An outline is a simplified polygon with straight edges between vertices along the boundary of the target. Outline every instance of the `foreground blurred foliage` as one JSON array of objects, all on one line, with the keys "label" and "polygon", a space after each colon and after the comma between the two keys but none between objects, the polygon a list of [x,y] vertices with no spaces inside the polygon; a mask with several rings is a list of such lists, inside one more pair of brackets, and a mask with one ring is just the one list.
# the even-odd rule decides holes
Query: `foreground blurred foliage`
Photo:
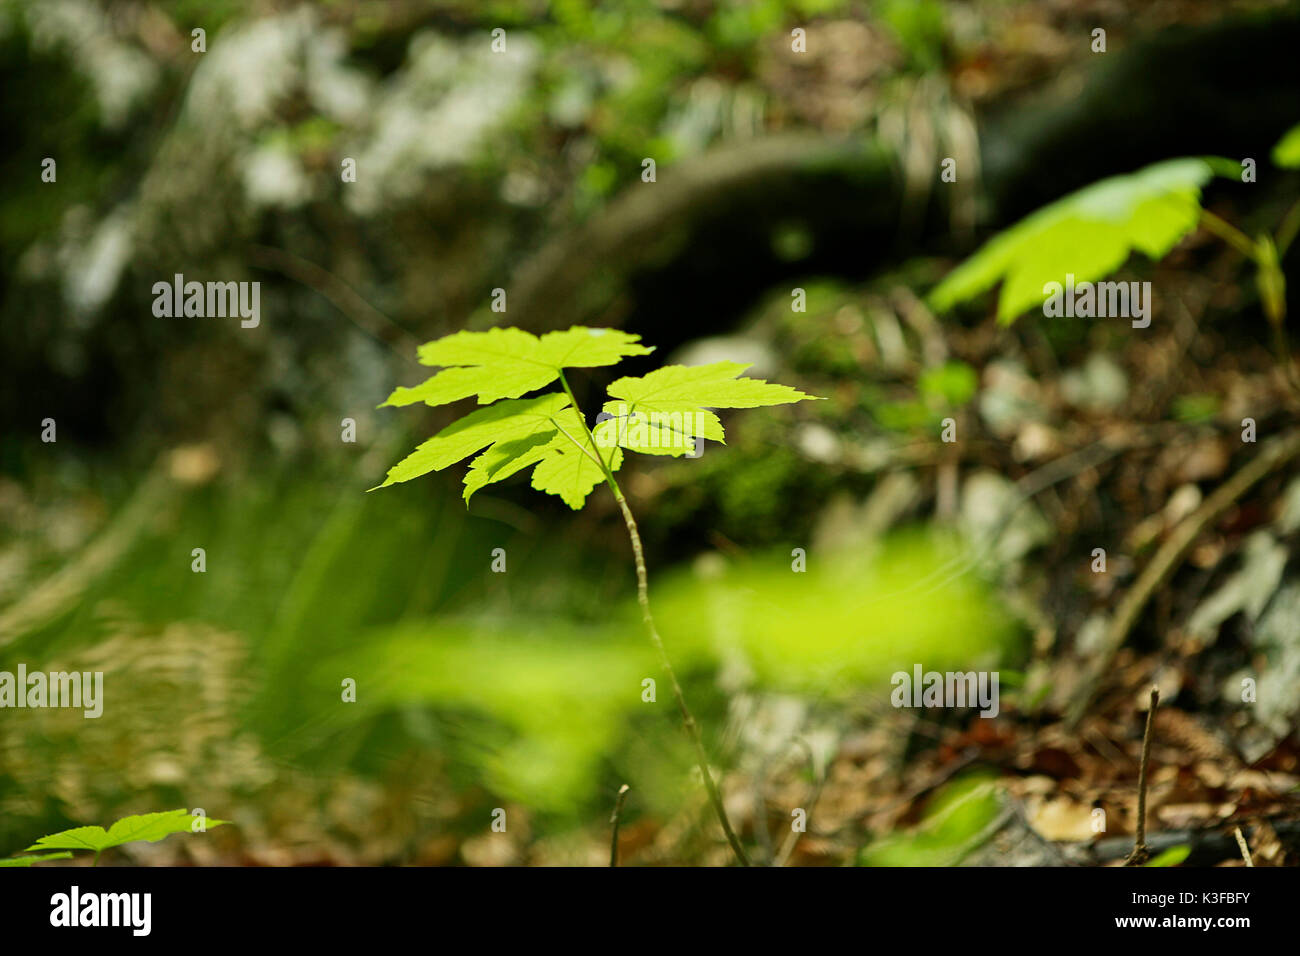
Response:
[{"label": "foreground blurred foliage", "polygon": [[932,802],[923,821],[912,831],[887,837],[864,848],[859,857],[859,864],[867,866],[952,866],[960,862],[964,853],[971,850],[980,836],[995,820],[1001,805],[994,784],[987,778],[971,777],[946,787]]},{"label": "foreground blurred foliage", "polygon": [[[10,842],[50,821],[174,799],[196,800],[258,834],[271,828],[287,795],[314,778],[324,794],[343,775],[389,782],[409,771],[426,777],[401,783],[419,800],[443,807],[479,787],[570,826],[601,810],[606,781],[631,780],[647,807],[672,815],[690,762],[680,743],[665,685],[653,705],[642,701],[643,679],[659,676],[632,600],[626,554],[611,563],[582,553],[577,536],[545,542],[495,522],[466,516],[455,496],[342,496],[288,474],[236,489],[217,484],[179,495],[153,516],[115,568],[50,625],[3,648],[0,669],[39,655],[49,668],[104,669],[108,699],[104,717],[89,722],[67,711],[40,711],[1,744],[8,781],[0,796]],[[819,554],[804,573],[792,573],[790,556],[709,559],[651,581],[661,630],[709,719],[722,719],[725,700],[711,676],[723,668],[729,693],[809,692],[833,700],[886,699],[890,674],[919,662],[928,668],[994,666],[1013,646],[1007,614],[966,566],[956,543],[913,531],[865,551]],[[195,576],[177,542],[205,541],[208,572]],[[323,832],[362,824],[335,806],[313,816]],[[509,573],[490,573],[489,542],[507,548]],[[344,678],[356,681],[357,703],[340,703]],[[656,763],[636,753],[647,744],[660,753]],[[278,532],[272,539],[255,530],[273,520]],[[569,569],[559,581],[546,567]]]},{"label": "foreground blurred foliage", "polygon": [[[932,541],[909,536],[885,545],[877,556],[829,555],[803,575],[792,575],[788,560],[752,558],[740,565],[711,564],[694,572],[680,572],[655,588],[656,617],[671,651],[685,673],[706,674],[725,662],[735,692],[810,692],[841,700],[855,693],[883,694],[891,674],[919,662],[929,669],[992,666],[1002,659],[1012,638],[1006,616],[986,590]],[[492,718],[509,732],[495,737],[496,748],[473,740],[468,756],[483,762],[493,790],[536,808],[563,811],[588,810],[600,763],[629,730],[671,738],[672,702],[666,695],[651,708],[642,699],[642,679],[659,674],[632,605],[610,599],[608,620],[586,629],[500,620],[491,624],[412,624],[370,635],[357,649],[321,663],[313,672],[315,688],[329,687],[332,675],[354,675],[366,692],[356,708],[339,708],[322,695],[303,718],[319,733],[401,706],[430,705]],[[654,794],[663,784],[628,766],[638,790]]]}]

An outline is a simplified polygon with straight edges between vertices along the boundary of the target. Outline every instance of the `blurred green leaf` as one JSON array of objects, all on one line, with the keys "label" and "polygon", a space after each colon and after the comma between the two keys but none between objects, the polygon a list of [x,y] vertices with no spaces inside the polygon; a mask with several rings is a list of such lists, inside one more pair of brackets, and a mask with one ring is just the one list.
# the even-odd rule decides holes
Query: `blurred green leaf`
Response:
[{"label": "blurred green leaf", "polygon": [[958,361],[948,361],[942,365],[929,368],[922,373],[918,383],[921,394],[926,398],[950,407],[959,407],[968,403],[975,393],[977,386],[977,377],[974,369],[965,363]]},{"label": "blurred green leaf", "polygon": [[1273,148],[1271,156],[1273,163],[1278,167],[1295,169],[1300,167],[1300,123],[1288,130]]},{"label": "blurred green leaf", "polygon": [[0,859],[0,867],[29,867],[37,863],[52,860],[67,859],[73,857],[69,851],[31,856],[20,856]]},{"label": "blurred green leaf", "polygon": [[1179,421],[1200,423],[1212,421],[1218,413],[1220,408],[1220,400],[1217,396],[1210,394],[1191,395],[1179,396],[1174,400],[1172,408],[1174,418]]},{"label": "blurred green leaf", "polygon": [[[172,834],[191,831],[196,818],[182,808],[177,810],[130,816],[118,820],[106,831],[100,826],[84,826],[41,837],[32,845],[26,848],[27,852],[48,849],[90,850],[95,852],[132,842],[156,842]],[[207,819],[205,824],[208,828],[224,825],[227,821]]]},{"label": "blurred green leaf", "polygon": [[913,66],[919,69],[929,71],[938,69],[942,66],[944,45],[946,37],[945,9],[941,0],[879,0],[875,6],[876,14],[892,31],[906,50]]},{"label": "blurred green leaf", "polygon": [[1076,283],[1101,279],[1122,265],[1135,250],[1156,261],[1196,227],[1200,214],[1200,190],[1216,172],[1210,160],[1189,158],[1158,163],[1131,174],[1106,179],[1054,202],[994,237],[944,279],[927,297],[932,308],[943,313],[1003,282],[998,305],[998,320],[1005,325],[1048,299],[1048,283],[1064,284],[1069,273]]},{"label": "blurred green leaf", "polygon": [[[572,810],[596,788],[601,762],[642,712],[672,705],[660,671],[641,630],[635,604],[627,600],[606,609],[601,624],[578,629],[561,619],[441,620],[411,623],[375,632],[311,670],[304,699],[316,701],[304,718],[319,729],[341,727],[404,708],[426,706],[454,721],[462,744],[458,759],[472,763],[494,791],[547,810]],[[683,680],[710,675],[723,657],[752,675],[754,688],[779,692],[812,691],[842,696],[877,687],[883,699],[892,673],[919,663],[932,670],[997,662],[1007,653],[1012,635],[1008,617],[977,577],[952,572],[960,552],[927,536],[907,534],[888,540],[875,556],[830,552],[810,561],[807,572],[794,573],[786,556],[757,557],[702,575],[683,570],[656,580],[653,593],[659,629]],[[336,704],[339,675],[357,680],[357,702],[341,708]],[[469,729],[468,714],[485,716],[505,732],[498,736]],[[659,680],[658,702],[642,701],[643,679]]]},{"label": "blurred green leaf", "polygon": [[862,866],[952,866],[975,847],[974,842],[996,818],[1001,807],[995,784],[979,776],[956,781],[942,791],[920,825],[910,832],[890,835],[867,846],[860,852],[858,864]]},{"label": "blurred green leaf", "polygon": [[1157,855],[1144,865],[1148,867],[1173,867],[1181,864],[1189,857],[1191,850],[1191,845],[1178,845],[1167,849]]}]

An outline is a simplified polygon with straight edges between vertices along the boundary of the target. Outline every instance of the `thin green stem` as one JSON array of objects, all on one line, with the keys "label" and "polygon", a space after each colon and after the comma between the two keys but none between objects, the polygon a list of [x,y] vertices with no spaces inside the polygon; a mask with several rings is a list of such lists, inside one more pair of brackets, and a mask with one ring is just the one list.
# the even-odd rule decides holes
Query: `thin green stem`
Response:
[{"label": "thin green stem", "polygon": [[1200,216],[1201,225],[1247,257],[1252,261],[1258,261],[1258,255],[1255,243],[1244,233],[1226,221],[1207,210],[1202,210]]},{"label": "thin green stem", "polygon": [[[580,407],[563,371],[559,375],[559,380],[577,415],[591,444],[591,449],[597,449],[597,444],[591,429],[587,426],[585,417]],[[598,464],[607,482],[617,498],[621,498],[622,493],[607,464],[599,454],[592,454],[586,447],[575,441],[578,446],[594,461]],[[565,435],[573,441],[572,437]]]},{"label": "thin green stem", "polygon": [[1269,319],[1272,332],[1273,348],[1277,361],[1281,365],[1285,379],[1297,397],[1300,397],[1300,374],[1297,370],[1293,359],[1284,321]]},{"label": "thin green stem", "polygon": [[604,464],[597,455],[594,454],[568,432],[561,424],[553,419],[550,420],[556,427],[578,450],[604,470]]},{"label": "thin green stem", "polygon": [[1286,381],[1295,396],[1300,398],[1300,374],[1297,370],[1286,332],[1286,280],[1280,264],[1280,253],[1272,238],[1265,234],[1256,241],[1258,270],[1256,280],[1262,308],[1271,327],[1274,351]]},{"label": "thin green stem", "polygon": [[1297,201],[1284,216],[1276,235],[1276,244],[1279,258],[1284,256],[1300,229],[1300,201]]},{"label": "thin green stem", "polygon": [[1285,279],[1280,267],[1280,259],[1300,228],[1300,202],[1288,212],[1279,229],[1276,242],[1265,234],[1258,240],[1253,240],[1234,226],[1207,210],[1201,210],[1200,221],[1202,226],[1248,258],[1256,267],[1262,306],[1271,328],[1275,357],[1281,367],[1285,380],[1296,396],[1300,398],[1300,376],[1291,353],[1285,327]]},{"label": "thin green stem", "polygon": [[[606,462],[598,453],[595,457],[621,510],[633,549],[638,585],[638,599],[645,627],[659,658],[661,666],[669,679],[681,717],[694,751],[708,797],[734,855],[743,866],[752,865],[727,816],[721,797],[711,773],[699,726],[687,704],[681,687],[654,622],[648,598],[648,580],[642,543],[634,517],[622,492]],[[594,436],[562,371],[560,381],[583,425],[592,448],[597,448]]]}]

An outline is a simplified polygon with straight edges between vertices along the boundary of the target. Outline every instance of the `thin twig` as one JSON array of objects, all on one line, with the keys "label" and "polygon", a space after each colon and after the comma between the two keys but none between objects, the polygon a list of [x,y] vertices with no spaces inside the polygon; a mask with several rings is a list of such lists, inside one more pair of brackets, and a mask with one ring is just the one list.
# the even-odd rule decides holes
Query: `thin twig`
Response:
[{"label": "thin twig", "polygon": [[771,835],[767,819],[767,803],[764,790],[766,769],[766,763],[755,773],[752,782],[752,799],[754,808],[753,821],[754,835],[757,841],[759,850],[758,857],[760,865],[773,866],[774,856],[772,846]]},{"label": "thin twig", "polygon": [[1280,318],[1268,315],[1269,323],[1272,335],[1272,345],[1275,359],[1279,366],[1286,382],[1295,396],[1300,397],[1300,373],[1297,369],[1293,358],[1286,329],[1284,316]]},{"label": "thin twig", "polygon": [[1236,826],[1233,832],[1243,858],[1247,867],[1254,867],[1253,860],[1248,846],[1240,827]]},{"label": "thin twig", "polygon": [[410,361],[420,342],[409,331],[373,306],[351,286],[329,271],[314,263],[283,249],[261,245],[251,245],[249,249],[251,260],[255,266],[280,273],[312,289],[325,298],[355,325],[372,338],[391,349],[405,360]]},{"label": "thin twig", "polygon": [[1165,428],[1153,427],[1131,436],[1114,439],[1103,439],[1049,462],[1018,480],[1015,485],[1016,497],[1002,512],[997,523],[989,528],[970,550],[949,559],[923,576],[898,589],[876,594],[864,600],[863,606],[871,606],[889,599],[910,594],[931,594],[980,564],[994,549],[1022,507],[1043,491],[1062,481],[1095,467],[1129,450],[1158,442]]},{"label": "thin twig", "polygon": [[610,819],[610,823],[612,828],[610,852],[610,868],[618,867],[619,835],[620,814],[630,788],[629,784],[623,784],[617,794],[614,808]]},{"label": "thin twig", "polygon": [[[1154,854],[1179,846],[1191,847],[1191,855],[1184,861],[1183,866],[1208,866],[1238,854],[1235,838],[1230,833],[1221,831],[1222,823],[1217,821],[1207,827],[1178,830],[1163,830],[1149,835],[1148,847]],[[1128,837],[1111,837],[1093,841],[1063,842],[1059,845],[1071,865],[1098,865],[1127,857],[1133,847]],[[1295,843],[1300,836],[1300,821],[1293,819],[1292,811],[1252,818],[1258,823],[1267,822],[1288,845]]]},{"label": "thin twig", "polygon": [[1300,431],[1294,431],[1265,445],[1257,455],[1211,494],[1196,511],[1182,521],[1162,544],[1131,588],[1126,592],[1108,626],[1103,643],[1094,663],[1082,680],[1067,711],[1067,726],[1073,728],[1081,720],[1116,654],[1137,622],[1151,597],[1171,576],[1199,536],[1253,486],[1275,470],[1300,455]]},{"label": "thin twig", "polygon": [[[808,758],[810,771],[813,777],[811,791],[805,801],[805,825],[810,823],[813,811],[820,798],[829,777],[823,766],[819,771],[819,762],[810,744],[804,738],[800,737],[795,741],[804,748]],[[803,833],[792,829],[786,837],[772,864],[776,867],[784,867],[791,856]]]},{"label": "thin twig", "polygon": [[1136,832],[1133,851],[1126,860],[1125,866],[1143,865],[1150,857],[1150,850],[1145,841],[1146,804],[1150,750],[1155,715],[1159,700],[1159,692],[1157,687],[1153,686],[1150,693],[1150,701],[1144,733],[1139,774]]}]

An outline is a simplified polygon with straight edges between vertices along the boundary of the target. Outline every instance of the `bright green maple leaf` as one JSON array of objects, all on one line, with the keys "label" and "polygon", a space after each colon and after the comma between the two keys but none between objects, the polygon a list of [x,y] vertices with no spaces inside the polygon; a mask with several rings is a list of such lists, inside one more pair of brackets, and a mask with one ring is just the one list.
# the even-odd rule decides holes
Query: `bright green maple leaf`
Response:
[{"label": "bright green maple leaf", "polygon": [[535,398],[506,400],[474,412],[447,426],[391,469],[382,487],[416,478],[435,470],[440,470],[482,450],[472,462],[464,480],[466,503],[478,489],[535,465],[533,488],[559,496],[574,509],[581,508],[587,495],[605,476],[594,456],[599,452],[611,472],[622,465],[622,451],[595,448],[580,417],[565,394],[550,393]]},{"label": "bright green maple leaf", "polygon": [[1075,283],[1099,280],[1121,266],[1135,250],[1157,261],[1197,226],[1201,211],[1200,190],[1226,161],[1186,158],[1158,163],[1133,173],[1103,180],[1048,205],[993,238],[951,273],[928,295],[931,308],[942,313],[1003,281],[998,307],[998,322],[1009,324],[1026,311],[1042,304],[1050,295],[1043,288],[1052,281],[1065,285],[1067,272],[1073,274]]},{"label": "bright green maple leaf", "polygon": [[568,397],[557,392],[532,398],[507,400],[471,413],[451,424],[423,443],[412,453],[390,469],[381,487],[410,480],[436,470],[441,470],[491,445],[544,436],[548,440],[558,432],[553,420],[555,414],[570,404]]},{"label": "bright green maple leaf", "polygon": [[464,479],[465,488],[463,496],[467,504],[474,493],[489,484],[503,480],[524,469],[536,464],[545,457],[552,442],[558,434],[558,429],[548,433],[540,431],[534,435],[519,439],[498,442],[474,458]]},{"label": "bright green maple leaf", "polygon": [[1273,148],[1271,155],[1272,163],[1281,168],[1295,169],[1300,168],[1300,124],[1289,129]]},{"label": "bright green maple leaf", "polygon": [[[669,366],[640,378],[622,378],[611,384],[605,410],[613,415],[590,431],[567,391],[528,398],[509,398],[474,412],[444,428],[390,470],[382,487],[416,478],[474,455],[464,479],[466,504],[479,489],[532,467],[532,488],[557,496],[577,511],[594,488],[621,467],[625,449],[677,456],[691,452],[696,439],[725,440],[721,422],[709,408],[745,408],[790,403],[813,398],[795,389],[739,376],[749,365],[727,361],[694,367]],[[493,330],[499,333],[457,333],[421,347],[421,359],[435,363],[479,362],[470,372],[492,376],[494,392],[479,388],[480,400],[548,384],[561,376],[560,368],[616,364],[622,357],[652,351],[626,333],[577,327],[537,338],[513,329]],[[450,388],[420,386],[426,396],[454,395],[464,386],[454,379]],[[494,381],[516,375],[514,386],[498,386]],[[406,396],[388,404],[407,404]],[[533,363],[526,374],[518,366]]]},{"label": "bright green maple leaf", "polygon": [[576,411],[569,407],[559,419],[564,431],[552,441],[533,472],[532,487],[537,490],[557,495],[574,510],[580,509],[595,486],[605,479],[605,470],[601,466],[601,461],[611,474],[620,468],[624,454],[619,447],[603,448],[593,444]]},{"label": "bright green maple leaf", "polygon": [[[721,422],[715,414],[706,410],[697,410],[693,413],[686,412],[664,419],[638,411],[621,414],[605,411],[610,417],[599,422],[593,430],[597,442],[602,448],[620,447],[642,453],[678,457],[694,453],[697,442],[707,437],[725,443]],[[618,407],[620,402],[606,403],[606,409]]]},{"label": "bright green maple leaf", "polygon": [[[195,818],[185,808],[177,810],[130,816],[118,820],[107,830],[98,826],[84,826],[41,837],[26,852],[42,850],[90,850],[98,853],[105,849],[136,841],[156,842],[172,834],[191,831]],[[208,819],[204,823],[208,827],[224,825],[227,821]]]},{"label": "bright green maple leaf", "polygon": [[757,379],[737,377],[750,366],[744,363],[722,361],[700,366],[667,366],[641,377],[625,377],[612,382],[607,392],[615,400],[604,403],[603,411],[612,417],[598,424],[596,434],[600,444],[614,444],[645,453],[679,455],[691,452],[691,444],[683,439],[695,438],[725,441],[725,434],[719,418],[707,408],[747,408],[792,403],[815,398],[788,386],[773,384]]},{"label": "bright green maple leaf", "polygon": [[626,356],[647,354],[654,349],[638,344],[640,336],[610,329],[578,327],[537,336],[516,328],[497,328],[484,332],[462,331],[422,345],[418,352],[421,364],[445,368],[415,388],[398,387],[383,405],[401,406],[422,402],[435,407],[477,394],[479,404],[488,404],[502,398],[515,398],[553,383],[565,367],[595,367],[616,364]]},{"label": "bright green maple leaf", "polygon": [[606,477],[596,457],[613,473],[621,467],[623,455],[621,449],[594,446],[576,409],[570,406],[559,411],[551,419],[552,427],[547,438],[541,431],[532,436],[497,443],[474,459],[465,477],[464,497],[467,503],[475,492],[488,484],[503,480],[524,469],[535,465],[531,485],[537,490],[557,495],[576,511],[581,508],[592,489]]}]

